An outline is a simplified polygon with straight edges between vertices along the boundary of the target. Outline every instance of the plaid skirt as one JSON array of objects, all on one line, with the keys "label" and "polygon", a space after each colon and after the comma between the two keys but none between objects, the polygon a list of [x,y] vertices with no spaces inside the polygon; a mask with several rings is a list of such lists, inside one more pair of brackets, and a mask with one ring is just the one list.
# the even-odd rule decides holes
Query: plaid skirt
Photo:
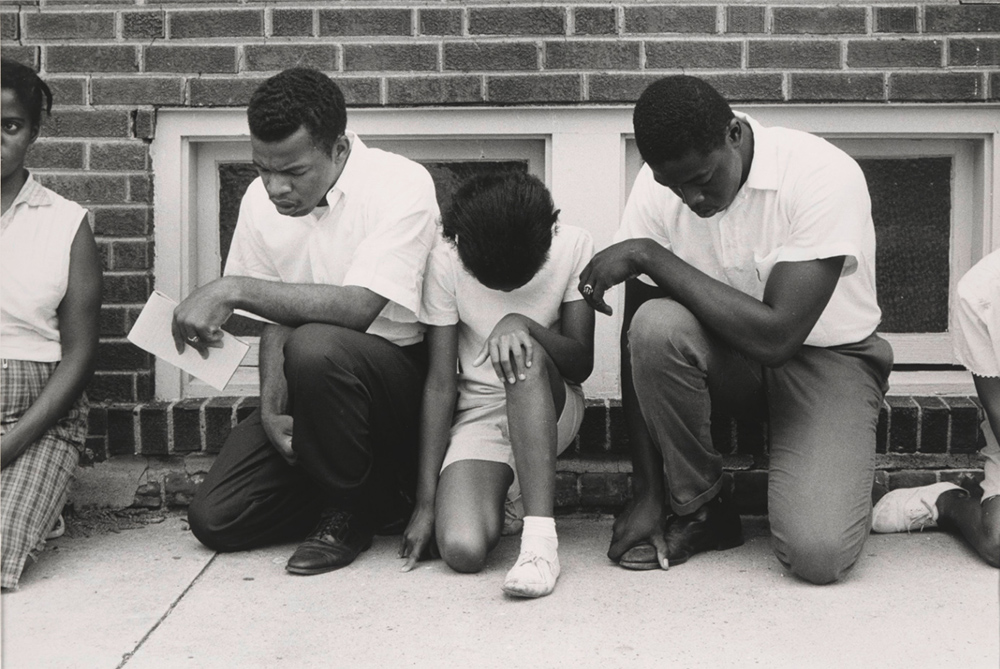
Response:
[{"label": "plaid skirt", "polygon": [[[87,398],[82,394],[67,414],[32,444],[25,449],[18,458],[0,471],[0,503],[2,558],[0,585],[4,588],[16,588],[27,558],[35,559],[45,544],[45,537],[57,520],[65,501],[69,485],[85,441],[87,430]],[[38,397],[58,363],[11,360],[2,360],[0,370],[0,438],[10,430]]]}]

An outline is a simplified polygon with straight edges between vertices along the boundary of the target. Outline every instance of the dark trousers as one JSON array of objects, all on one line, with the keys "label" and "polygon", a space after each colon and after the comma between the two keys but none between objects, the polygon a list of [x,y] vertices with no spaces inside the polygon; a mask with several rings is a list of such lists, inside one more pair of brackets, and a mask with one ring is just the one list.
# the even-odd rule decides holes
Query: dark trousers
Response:
[{"label": "dark trousers", "polygon": [[382,338],[331,325],[309,324],[297,328],[286,341],[284,370],[289,389],[289,413],[293,418],[292,446],[299,461],[291,467],[268,440],[257,411],[233,429],[190,505],[189,519],[193,534],[205,545],[215,550],[236,551],[303,538],[314,526],[323,507],[333,506],[367,516],[376,525],[399,508],[400,493],[412,499],[416,479],[420,408],[426,368],[426,350],[423,343],[401,348]]}]

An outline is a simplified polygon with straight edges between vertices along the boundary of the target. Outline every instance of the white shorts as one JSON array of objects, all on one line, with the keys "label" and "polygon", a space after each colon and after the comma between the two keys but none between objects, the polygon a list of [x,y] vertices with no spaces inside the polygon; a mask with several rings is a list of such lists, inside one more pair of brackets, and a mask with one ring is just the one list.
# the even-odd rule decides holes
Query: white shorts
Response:
[{"label": "white shorts", "polygon": [[[516,517],[523,516],[520,488],[512,448],[510,444],[506,410],[506,399],[488,404],[458,411],[451,432],[451,441],[441,468],[441,472],[454,462],[465,460],[480,460],[505,463],[514,471],[514,480],[508,491],[508,510],[513,504]],[[580,386],[566,382],[566,401],[557,422],[557,455],[566,450],[575,437],[583,420],[585,405],[583,392]]]}]

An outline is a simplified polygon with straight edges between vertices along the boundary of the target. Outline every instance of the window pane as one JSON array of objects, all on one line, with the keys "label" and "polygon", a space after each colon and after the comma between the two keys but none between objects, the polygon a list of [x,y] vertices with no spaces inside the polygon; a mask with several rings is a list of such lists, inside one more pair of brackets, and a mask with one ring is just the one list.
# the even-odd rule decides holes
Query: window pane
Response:
[{"label": "window pane", "polygon": [[449,207],[455,192],[463,182],[474,175],[499,171],[514,170],[527,173],[528,169],[528,161],[463,161],[431,162],[421,161],[430,173],[435,185],[437,199],[442,211]]},{"label": "window pane", "polygon": [[947,332],[948,316],[952,160],[948,157],[929,158],[881,159],[857,159],[868,181],[877,240],[876,263],[878,298],[884,314],[880,332],[909,333]]},{"label": "window pane", "polygon": [[241,202],[243,195],[250,184],[258,175],[256,168],[250,163],[219,163],[219,244],[221,260],[220,275],[225,265],[238,217]]}]

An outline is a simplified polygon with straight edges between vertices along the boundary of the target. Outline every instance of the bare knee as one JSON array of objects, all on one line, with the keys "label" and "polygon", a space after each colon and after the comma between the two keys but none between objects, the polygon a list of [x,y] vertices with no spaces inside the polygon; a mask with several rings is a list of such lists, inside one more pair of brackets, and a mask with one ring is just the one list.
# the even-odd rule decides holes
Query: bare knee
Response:
[{"label": "bare knee", "polygon": [[484,542],[456,540],[450,540],[446,543],[438,545],[443,559],[454,570],[461,573],[476,573],[482,570],[486,563],[487,550]]},{"label": "bare knee", "polygon": [[439,531],[437,539],[439,550],[444,561],[454,570],[461,573],[477,573],[483,569],[490,546],[486,537],[475,532],[458,530],[460,531]]},{"label": "bare knee", "polygon": [[[532,338],[533,347],[530,359],[530,366],[525,365],[523,369],[517,369],[518,376],[515,382],[505,384],[505,388],[508,398],[522,394],[527,394],[541,392],[548,392],[552,383],[553,376],[559,374],[555,371],[555,364],[542,346]],[[562,383],[561,376],[558,383]]]}]

